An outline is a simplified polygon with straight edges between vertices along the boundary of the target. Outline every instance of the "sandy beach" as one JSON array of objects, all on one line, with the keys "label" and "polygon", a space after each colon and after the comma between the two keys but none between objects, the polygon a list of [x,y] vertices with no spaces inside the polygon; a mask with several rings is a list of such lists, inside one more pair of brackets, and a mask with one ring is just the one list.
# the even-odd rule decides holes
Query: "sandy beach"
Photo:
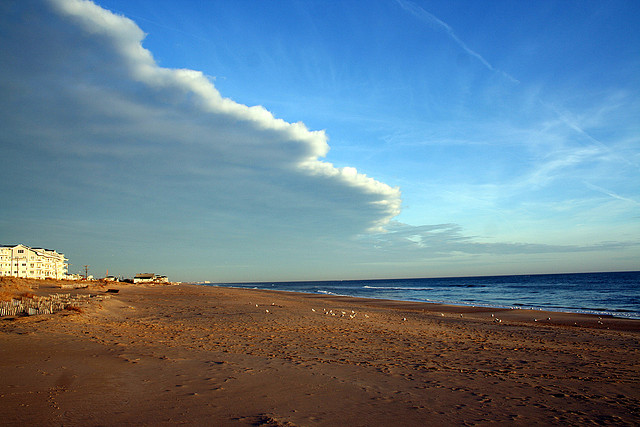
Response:
[{"label": "sandy beach", "polygon": [[[3,425],[175,425],[261,425],[274,426],[335,425],[368,426],[397,425],[581,425],[585,424],[640,425],[640,321],[572,314],[448,306],[269,291],[182,285],[148,286],[112,284],[118,292],[79,310],[66,310],[51,315],[0,318],[0,419]],[[105,294],[106,288],[87,288],[63,292]],[[62,292],[41,285],[36,294]]]}]

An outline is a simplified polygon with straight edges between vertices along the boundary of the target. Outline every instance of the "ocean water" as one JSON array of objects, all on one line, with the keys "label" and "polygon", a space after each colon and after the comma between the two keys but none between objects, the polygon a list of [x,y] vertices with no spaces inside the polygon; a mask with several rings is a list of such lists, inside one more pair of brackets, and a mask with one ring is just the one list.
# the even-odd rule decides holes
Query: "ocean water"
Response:
[{"label": "ocean water", "polygon": [[609,273],[547,274],[539,275],[486,276],[478,277],[394,279],[333,281],[234,283],[224,283],[206,284],[212,286],[265,289],[396,300],[441,303],[459,305],[511,308],[529,308],[556,311],[586,313],[640,319],[640,272],[615,272]]}]

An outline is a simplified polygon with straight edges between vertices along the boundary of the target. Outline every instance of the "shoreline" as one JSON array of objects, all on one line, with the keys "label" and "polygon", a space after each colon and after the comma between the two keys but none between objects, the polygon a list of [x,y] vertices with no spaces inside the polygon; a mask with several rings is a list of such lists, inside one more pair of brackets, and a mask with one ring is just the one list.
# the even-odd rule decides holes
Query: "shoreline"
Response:
[{"label": "shoreline", "polygon": [[424,302],[461,306],[475,306],[496,309],[528,309],[552,312],[587,314],[604,317],[611,316],[624,319],[640,319],[640,306],[633,300],[640,277],[640,271],[612,272],[485,276],[432,278],[298,281],[274,282],[270,281],[250,282],[199,282],[195,284],[246,289],[252,288],[327,294],[371,298],[388,298],[401,301]]},{"label": "shoreline", "polygon": [[[605,319],[580,314],[551,315],[551,322],[533,322],[523,310],[500,310],[277,291],[194,285],[148,285],[109,284],[119,292],[80,311],[0,320],[0,416],[5,424],[158,425],[190,424],[295,426],[300,425],[421,425],[502,424],[573,425],[594,423],[634,425],[640,424],[640,329],[640,321]],[[72,293],[96,293],[95,289],[76,289]],[[39,293],[57,292],[40,287]]]},{"label": "shoreline", "polygon": [[[609,314],[584,313],[572,311],[549,310],[542,308],[517,308],[459,304],[451,304],[423,301],[412,301],[381,298],[368,298],[355,296],[270,289],[250,288],[211,284],[190,283],[184,285],[232,289],[241,291],[245,290],[281,293],[305,296],[309,298],[323,298],[340,300],[344,299],[352,299],[357,301],[377,303],[387,308],[398,307],[414,307],[414,310],[420,310],[424,312],[463,313],[487,313],[492,314],[501,313],[502,318],[529,324],[584,327],[598,329],[608,329],[626,331],[640,331],[640,318],[626,317],[621,317]],[[472,316],[483,320],[487,316]],[[604,320],[613,320],[604,324]]]}]

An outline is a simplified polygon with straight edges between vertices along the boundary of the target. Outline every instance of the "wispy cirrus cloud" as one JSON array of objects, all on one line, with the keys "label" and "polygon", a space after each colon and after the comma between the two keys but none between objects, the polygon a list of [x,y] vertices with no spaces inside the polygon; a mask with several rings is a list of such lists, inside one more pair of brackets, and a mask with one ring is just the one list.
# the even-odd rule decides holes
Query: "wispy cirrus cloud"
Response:
[{"label": "wispy cirrus cloud", "polygon": [[498,73],[514,83],[520,83],[517,79],[507,73],[496,68],[492,65],[480,54],[471,48],[457,36],[453,29],[446,23],[413,2],[406,0],[396,0],[396,1],[400,7],[431,27],[438,31],[444,32],[452,40],[469,55],[475,58],[489,70]]},{"label": "wispy cirrus cloud", "polygon": [[619,200],[630,203],[634,205],[640,205],[640,202],[629,197],[623,196],[612,191],[590,183],[585,181],[586,186],[596,191],[606,195],[614,199]]},{"label": "wispy cirrus cloud", "polygon": [[615,241],[604,241],[586,245],[569,245],[547,244],[515,242],[492,242],[477,236],[467,234],[459,224],[440,224],[415,226],[394,221],[389,226],[387,232],[373,235],[363,236],[361,241],[367,244],[372,245],[380,252],[390,254],[397,253],[412,254],[406,259],[450,257],[457,254],[476,255],[486,254],[499,255],[522,255],[572,253],[592,252],[610,250],[618,250],[631,247],[636,247],[640,244],[639,240]]}]

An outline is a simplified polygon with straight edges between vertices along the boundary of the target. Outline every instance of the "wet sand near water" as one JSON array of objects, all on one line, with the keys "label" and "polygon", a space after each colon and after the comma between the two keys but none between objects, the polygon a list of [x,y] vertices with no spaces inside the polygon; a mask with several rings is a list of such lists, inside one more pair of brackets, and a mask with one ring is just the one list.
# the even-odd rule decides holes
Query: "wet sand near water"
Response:
[{"label": "wet sand near water", "polygon": [[34,424],[111,425],[131,424],[160,425],[188,424],[205,425],[434,425],[438,424],[565,425],[587,424],[640,425],[640,321],[528,310],[501,310],[270,291],[208,287],[192,285],[162,286],[116,285],[120,292],[80,313],[72,312],[0,320],[0,418],[4,425]]}]

